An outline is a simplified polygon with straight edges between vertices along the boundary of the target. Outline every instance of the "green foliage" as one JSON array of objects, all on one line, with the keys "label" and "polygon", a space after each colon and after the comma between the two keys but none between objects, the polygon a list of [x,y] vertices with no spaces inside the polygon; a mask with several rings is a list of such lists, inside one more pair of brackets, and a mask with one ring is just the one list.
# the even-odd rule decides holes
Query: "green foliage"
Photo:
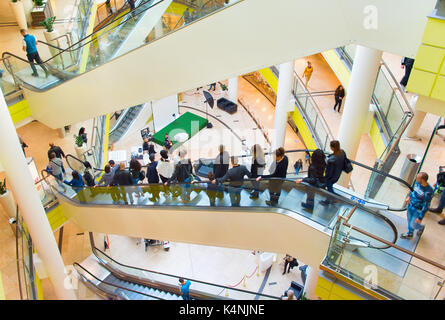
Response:
[{"label": "green foliage", "polygon": [[311,300],[306,297],[306,292],[303,292],[299,300]]},{"label": "green foliage", "polygon": [[13,3],[15,3],[19,0],[12,0]]},{"label": "green foliage", "polygon": [[36,7],[37,6],[43,6],[43,0],[33,0],[33,1]]},{"label": "green foliage", "polygon": [[47,32],[52,32],[54,30],[53,27],[54,22],[56,18],[54,15],[53,17],[49,17],[49,18],[42,22],[40,22],[40,25],[45,27]]},{"label": "green foliage", "polygon": [[226,85],[220,82],[219,83],[220,85],[222,90],[224,91],[228,90],[228,89]]},{"label": "green foliage", "polygon": [[6,193],[7,192],[6,183],[6,177],[3,181],[2,183],[0,180],[0,195],[2,195]]},{"label": "green foliage", "polygon": [[74,135],[75,140],[75,144],[79,147],[83,147],[82,146],[84,142],[82,136]]}]

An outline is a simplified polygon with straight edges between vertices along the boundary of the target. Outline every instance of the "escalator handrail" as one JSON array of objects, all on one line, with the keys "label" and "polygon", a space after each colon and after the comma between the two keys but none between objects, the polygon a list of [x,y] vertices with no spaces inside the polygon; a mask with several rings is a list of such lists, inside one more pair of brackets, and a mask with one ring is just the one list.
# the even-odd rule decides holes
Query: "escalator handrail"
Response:
[{"label": "escalator handrail", "polygon": [[[327,198],[335,199],[340,202],[349,204],[353,207],[356,206],[369,213],[374,215],[381,216],[381,214],[359,204],[347,198],[320,188],[313,187],[312,185],[302,182],[301,184],[311,189],[316,193],[320,193]],[[86,203],[78,201],[74,201],[63,193],[57,191],[61,196],[74,203],[81,206],[95,206],[99,204],[93,203]],[[293,188],[297,187],[295,180],[278,178],[268,178],[261,181],[275,181],[290,182]],[[57,179],[57,177],[44,169],[41,172],[43,178],[48,185],[52,188],[54,187],[46,180],[50,175]],[[134,185],[140,188],[159,186],[163,186],[162,182],[155,184],[140,184]],[[328,228],[336,217],[335,215],[332,219],[325,224],[318,222],[309,218],[313,222]],[[300,216],[302,216],[300,212],[291,210],[287,208],[277,207],[275,208],[292,212]],[[173,183],[168,185],[171,187],[183,187],[184,183]],[[71,187],[75,190],[82,190],[94,187],[83,186],[85,187]],[[246,207],[242,207],[240,208],[261,209],[265,208],[261,206],[250,206]],[[149,207],[169,207],[169,205],[159,205],[153,204]],[[227,210],[231,210],[231,207],[222,206],[218,209]],[[205,180],[197,183],[197,185],[211,182]],[[255,181],[255,179],[243,179],[242,181]],[[107,186],[99,186],[96,188],[110,188]],[[101,206],[112,205],[110,204],[100,204]],[[225,187],[231,182],[225,182]],[[184,206],[183,208],[192,208],[189,206]],[[131,207],[136,207],[139,205],[131,205]],[[66,184],[63,180],[62,183]],[[145,204],[144,207],[148,207]],[[388,210],[392,210],[390,207]],[[398,211],[394,209],[393,211]]]},{"label": "escalator handrail", "polygon": [[[184,20],[184,24],[185,23],[184,14],[183,12],[183,14],[171,31],[177,30],[176,29],[179,24],[181,20]],[[193,10],[197,10],[197,9],[201,10],[209,3],[215,0],[209,0],[200,7],[193,8],[195,9]]]},{"label": "escalator handrail", "polygon": [[[124,290],[134,292],[134,293],[146,296],[153,298],[157,300],[165,300],[165,299],[158,297],[132,289],[123,287],[119,285],[110,283],[102,280],[98,278],[86,269],[83,266],[76,262],[74,262],[73,265],[75,267],[79,267],[85,272],[95,279],[101,283],[114,287]],[[84,277],[84,276],[79,273],[80,276]],[[91,281],[87,279],[85,280],[89,281],[91,284]],[[103,291],[105,291],[101,289],[96,286],[99,289]]]},{"label": "escalator handrail", "polygon": [[[413,187],[404,180],[398,177],[394,176],[390,174],[374,168],[350,159],[351,163],[358,166],[377,173],[401,183],[411,191],[413,191]],[[286,153],[309,152],[314,152],[316,149],[292,149],[286,151]],[[393,211],[406,211],[406,206],[399,208],[393,208],[388,206],[388,210]],[[73,155],[69,154],[65,157],[71,157],[78,161],[83,163],[84,162]],[[212,161],[215,159],[207,159],[201,158],[198,160],[205,161]],[[103,169],[93,168],[93,170],[103,172]],[[251,157],[251,155],[242,155],[238,158],[247,157]],[[269,155],[275,152],[265,152],[265,155]],[[71,169],[72,168],[68,161],[67,162]],[[287,179],[291,182],[293,180]],[[141,167],[147,167],[146,165]]]},{"label": "escalator handrail", "polygon": [[231,288],[227,286],[211,283],[203,281],[181,276],[174,275],[160,272],[141,268],[133,266],[126,265],[119,262],[115,260],[96,247],[94,245],[93,250],[94,255],[100,260],[104,259],[99,257],[98,256],[96,251],[103,255],[114,263],[115,263],[126,268],[133,269],[144,272],[157,274],[174,278],[183,278],[189,280],[193,282],[211,286],[218,287],[223,289],[227,289],[249,294],[267,297],[268,298],[279,299],[273,296],[267,295],[236,288]]},{"label": "escalator handrail", "polygon": [[118,130],[118,129],[120,125],[124,120],[128,113],[135,109],[132,108],[142,107],[146,104],[144,103],[145,104],[140,104],[126,109],[119,117],[119,118],[116,122],[114,126],[109,131],[109,135],[113,134],[114,132],[114,131]]},{"label": "escalator handrail", "polygon": [[[49,61],[54,59],[65,52],[72,50],[78,50],[93,41],[95,42],[94,35],[101,31],[115,21],[115,20],[110,21],[110,22],[94,32],[91,33],[69,47],[63,50],[57,54],[43,61],[43,65]],[[24,62],[29,64],[31,63],[27,60],[7,51],[2,53],[2,58],[5,58],[7,56],[11,56]],[[150,9],[163,2],[165,0],[158,0],[157,2],[149,7],[138,13],[138,15]],[[122,24],[127,22],[128,19],[123,19],[123,21],[106,32],[108,32],[118,27]],[[131,11],[119,17],[119,19],[123,18],[132,13]],[[135,10],[140,6],[153,0],[147,0],[139,5]],[[83,44],[74,49],[72,48],[83,42]],[[43,43],[47,44],[42,41],[38,41]],[[56,47],[56,49],[62,49],[57,47]],[[86,43],[85,40],[89,40]]]}]

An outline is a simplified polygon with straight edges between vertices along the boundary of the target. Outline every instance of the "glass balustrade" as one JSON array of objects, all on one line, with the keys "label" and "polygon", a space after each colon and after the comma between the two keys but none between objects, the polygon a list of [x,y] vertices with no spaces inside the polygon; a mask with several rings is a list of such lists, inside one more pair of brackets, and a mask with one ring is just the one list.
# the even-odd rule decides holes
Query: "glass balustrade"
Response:
[{"label": "glass balustrade", "polygon": [[[443,284],[443,279],[421,267],[437,269],[433,266],[411,257],[410,255],[367,236],[344,225],[342,221],[338,221],[333,229],[332,235],[327,255],[323,264],[366,288],[395,299],[424,300],[431,300],[436,299],[437,295]],[[372,246],[364,246],[363,244],[368,242],[372,240]],[[352,218],[349,223],[356,226]]]},{"label": "glass balustrade", "polygon": [[[163,286],[167,285],[174,288],[178,288],[178,279],[182,276],[171,275],[159,272],[152,271],[122,264],[116,261],[95,247],[93,251],[102,264],[107,265],[114,270],[121,273],[121,275],[128,277],[128,281],[131,281],[131,278],[136,279],[138,283],[151,284],[157,284]],[[192,292],[198,292],[210,298],[218,299],[218,297],[240,300],[272,300],[279,298],[271,296],[234,288],[231,288],[227,286],[209,283],[193,279],[189,279],[193,284],[193,288]]]},{"label": "glass balustrade", "polygon": [[[63,51],[59,50],[54,56],[41,56],[44,63],[50,71],[50,75],[46,78],[42,69],[37,65],[39,76],[33,78],[30,64],[27,60],[5,51],[1,57],[10,57],[10,64],[4,66],[18,79],[20,85],[26,85],[30,90],[43,91],[52,88],[70,79],[95,68],[128,52],[150,43],[168,34],[206,17],[226,7],[222,2],[214,0],[207,1],[200,7],[193,9],[190,18],[180,26],[173,30],[161,27],[151,39],[146,38],[143,42],[127,42],[130,32],[141,32],[148,35],[152,30],[144,30],[143,26],[139,26],[138,22],[155,7],[162,4],[164,0],[143,1],[133,10],[113,19],[94,33],[86,36]],[[85,13],[85,6],[80,6],[80,12]],[[235,4],[240,1],[232,1],[231,5]],[[84,20],[78,18],[79,23]],[[125,48],[121,45],[125,42]]]}]

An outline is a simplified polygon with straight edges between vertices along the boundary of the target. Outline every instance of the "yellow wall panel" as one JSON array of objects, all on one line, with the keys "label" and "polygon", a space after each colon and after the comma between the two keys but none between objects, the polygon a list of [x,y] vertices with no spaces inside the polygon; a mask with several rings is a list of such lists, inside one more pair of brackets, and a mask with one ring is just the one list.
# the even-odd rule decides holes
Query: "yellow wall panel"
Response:
[{"label": "yellow wall panel", "polygon": [[[186,5],[174,2],[172,2],[165,12],[167,14],[173,14],[178,16],[182,16],[187,7]],[[195,10],[190,8],[189,11],[192,12]]]},{"label": "yellow wall panel", "polygon": [[319,297],[323,300],[329,300],[330,298],[330,291],[321,287],[317,286],[315,289],[315,295]]},{"label": "yellow wall panel", "polygon": [[[415,58],[414,68],[435,73],[438,73],[441,67],[443,60],[445,56],[445,49],[438,48],[424,45],[421,45],[418,50],[416,60]],[[445,38],[445,33],[444,36]]]},{"label": "yellow wall panel", "polygon": [[415,69],[413,69],[410,75],[410,78],[408,83],[406,89],[411,92],[426,96],[430,96],[430,93],[432,89],[436,76],[435,74]]},{"label": "yellow wall panel", "polygon": [[56,230],[62,226],[67,220],[67,219],[64,214],[63,211],[62,207],[60,205],[55,208],[49,212],[47,214],[47,218],[53,231]]},{"label": "yellow wall panel", "polygon": [[445,75],[445,58],[442,64],[442,66],[440,72],[441,75]]},{"label": "yellow wall panel", "polygon": [[278,85],[278,79],[270,69],[271,68],[267,68],[259,70],[260,73],[263,77],[268,83],[275,92],[277,93]]},{"label": "yellow wall panel", "polygon": [[377,155],[379,157],[380,157],[386,148],[381,134],[378,126],[375,120],[376,119],[374,119],[371,126],[370,133],[370,137]]},{"label": "yellow wall panel", "polygon": [[436,83],[431,94],[431,98],[438,99],[444,101],[445,101],[445,76],[439,76],[436,81]]},{"label": "yellow wall panel", "polygon": [[432,18],[428,18],[428,19],[422,40],[422,43],[428,44],[434,46],[445,48],[445,20],[443,20]]},{"label": "yellow wall panel", "polygon": [[333,70],[337,77],[340,81],[345,89],[347,90],[350,80],[350,72],[335,51],[336,50],[330,50],[322,53],[322,55],[331,67],[332,71]]},{"label": "yellow wall panel", "polygon": [[0,274],[0,300],[6,300],[5,297],[4,291],[3,284],[1,276],[1,272]]},{"label": "yellow wall panel", "polygon": [[[340,286],[336,284],[333,284],[331,295],[330,299],[339,300],[337,299],[350,300],[364,300],[363,298]],[[334,295],[334,299],[333,297]]]},{"label": "yellow wall panel", "polygon": [[14,123],[16,123],[23,120],[31,115],[29,108],[29,106],[27,100],[23,99],[15,104],[8,107],[9,112]]},{"label": "yellow wall panel", "polygon": [[332,289],[333,283],[327,279],[323,277],[319,276],[317,282],[317,287],[323,288],[330,291]]}]

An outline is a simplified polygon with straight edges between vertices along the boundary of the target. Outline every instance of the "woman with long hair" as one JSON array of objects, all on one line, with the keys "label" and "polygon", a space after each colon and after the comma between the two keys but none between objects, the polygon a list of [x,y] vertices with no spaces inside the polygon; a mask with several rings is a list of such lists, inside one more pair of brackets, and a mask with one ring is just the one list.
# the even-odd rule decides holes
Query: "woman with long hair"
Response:
[{"label": "woman with long hair", "polygon": [[334,111],[336,111],[336,107],[338,106],[338,113],[340,113],[340,111],[343,99],[345,95],[345,93],[344,89],[342,85],[339,85],[336,89],[334,94],[335,100]]},{"label": "woman with long hair", "polygon": [[[320,149],[316,149],[313,153],[311,157],[311,163],[308,169],[308,177],[301,179],[296,180],[296,183],[304,182],[309,184],[314,187],[319,188],[324,188],[325,184],[325,180],[324,173],[326,166],[325,153]],[[307,197],[306,202],[301,202],[301,206],[309,210],[313,210],[314,206],[314,193],[309,189],[307,193]]]}]

